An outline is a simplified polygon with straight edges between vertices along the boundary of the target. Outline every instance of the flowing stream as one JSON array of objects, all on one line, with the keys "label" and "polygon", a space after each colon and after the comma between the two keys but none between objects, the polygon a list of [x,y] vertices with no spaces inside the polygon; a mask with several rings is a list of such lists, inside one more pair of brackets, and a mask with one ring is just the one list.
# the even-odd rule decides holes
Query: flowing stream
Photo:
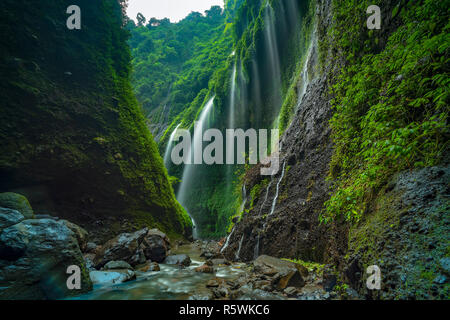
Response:
[{"label": "flowing stream", "polygon": [[173,265],[160,264],[160,271],[144,272],[137,273],[137,279],[132,281],[114,285],[94,285],[93,292],[76,297],[77,300],[173,300],[200,299],[207,296],[206,282],[216,277],[231,280],[235,280],[245,272],[242,268],[243,264],[233,264],[229,266],[221,266],[215,267],[216,271],[214,274],[210,274],[195,272],[195,268],[203,264],[204,260],[200,256],[200,250],[189,244],[173,250],[172,254],[188,254],[191,258],[192,262],[190,266],[185,268],[181,268]]}]

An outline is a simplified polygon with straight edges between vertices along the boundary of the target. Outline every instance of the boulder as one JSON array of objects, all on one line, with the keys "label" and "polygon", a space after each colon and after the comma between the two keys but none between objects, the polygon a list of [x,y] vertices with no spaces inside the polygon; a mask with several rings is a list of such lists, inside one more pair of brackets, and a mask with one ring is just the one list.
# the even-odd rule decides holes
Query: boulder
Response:
[{"label": "boulder", "polygon": [[221,266],[219,265],[230,265],[230,262],[225,259],[214,259],[210,260],[212,264],[217,266],[217,265]]},{"label": "boulder", "polygon": [[136,279],[136,275],[134,271],[130,270],[115,270],[113,271],[91,271],[89,274],[91,281],[95,284],[107,285],[110,284],[117,284],[129,281]]},{"label": "boulder", "polygon": [[33,210],[26,197],[22,195],[15,193],[9,192],[4,193],[0,193],[0,207],[7,208],[19,211],[26,219],[34,219],[34,214]]},{"label": "boulder", "polygon": [[86,249],[87,241],[88,237],[88,233],[86,230],[79,226],[69,221],[65,220],[59,220],[63,223],[71,230],[73,231],[76,237],[81,250],[82,250],[83,253]]},{"label": "boulder", "polygon": [[[86,266],[75,235],[65,224],[51,219],[25,220],[5,229],[0,233],[0,288],[0,299],[31,299],[35,300],[46,299],[58,299],[81,294],[91,290],[92,286]],[[69,276],[67,272],[68,266],[78,266],[81,271],[81,290],[68,290],[66,282]]]},{"label": "boulder", "polygon": [[146,236],[149,229],[145,228],[133,233],[125,233],[121,234],[105,243],[98,252],[94,260],[94,264],[97,269],[99,269],[104,266],[107,262],[112,261],[116,261],[120,260],[125,261],[132,265],[136,263],[131,263],[131,258],[135,257],[136,251],[137,251],[145,236]]},{"label": "boulder", "polygon": [[165,234],[157,229],[151,229],[145,236],[142,242],[141,247],[143,251],[146,258],[159,263],[163,262],[167,256],[170,249],[170,244],[169,240]]},{"label": "boulder", "polygon": [[305,282],[303,278],[307,276],[308,272],[306,268],[298,264],[273,257],[262,255],[257,258],[253,263],[255,271],[260,272],[266,275],[276,272],[272,280],[275,287],[279,290],[283,290],[288,287],[293,287],[300,288],[304,286]]},{"label": "boulder", "polygon": [[11,226],[16,224],[24,220],[25,219],[23,215],[18,211],[13,209],[5,208],[0,208],[0,231]]},{"label": "boulder", "polygon": [[155,262],[147,261],[146,263],[136,266],[136,270],[141,272],[145,272],[160,271],[160,269],[159,264]]},{"label": "boulder", "polygon": [[92,253],[94,254],[98,251],[96,250],[101,248],[96,244],[92,242],[88,242],[86,245],[85,251],[88,253]]},{"label": "boulder", "polygon": [[213,267],[206,264],[203,264],[203,265],[196,268],[195,267],[195,272],[206,273],[212,273],[214,272],[214,268]]},{"label": "boulder", "polygon": [[123,261],[109,261],[103,268],[103,270],[113,270],[122,269],[131,270],[133,269],[127,262]]},{"label": "boulder", "polygon": [[200,256],[205,258],[208,259],[223,258],[223,256],[220,252],[221,247],[218,242],[214,241],[210,241],[205,243],[204,243],[201,249],[201,253]]},{"label": "boulder", "polygon": [[86,267],[88,270],[89,271],[94,271],[96,270],[94,266],[94,262],[95,254],[91,253],[87,253],[83,255],[86,266]]},{"label": "boulder", "polygon": [[166,264],[173,265],[177,265],[185,267],[189,266],[191,264],[191,260],[189,256],[185,254],[180,254],[178,255],[172,255],[167,257],[164,262]]}]

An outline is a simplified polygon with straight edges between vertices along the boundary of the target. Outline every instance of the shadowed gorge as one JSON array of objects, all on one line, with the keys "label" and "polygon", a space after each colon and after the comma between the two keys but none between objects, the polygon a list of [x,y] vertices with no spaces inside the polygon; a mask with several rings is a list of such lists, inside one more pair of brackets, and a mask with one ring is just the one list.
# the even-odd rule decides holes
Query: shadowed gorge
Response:
[{"label": "shadowed gorge", "polygon": [[[127,16],[128,0],[20,1],[1,1],[0,82],[1,106],[0,131],[0,299],[177,300],[448,300],[450,292],[449,155],[449,1],[421,0],[228,0],[203,12],[192,12],[179,22],[138,14],[136,21]],[[82,12],[78,27],[70,28],[71,19],[77,20],[77,11],[67,10],[72,4]]]}]

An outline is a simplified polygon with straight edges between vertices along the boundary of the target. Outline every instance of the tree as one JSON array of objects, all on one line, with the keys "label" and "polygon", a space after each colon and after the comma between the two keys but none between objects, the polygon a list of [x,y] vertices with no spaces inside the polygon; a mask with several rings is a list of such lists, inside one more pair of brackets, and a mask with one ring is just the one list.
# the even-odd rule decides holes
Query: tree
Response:
[{"label": "tree", "polygon": [[138,13],[136,18],[138,22],[138,26],[140,26],[140,27],[145,25],[146,19],[142,13]]}]

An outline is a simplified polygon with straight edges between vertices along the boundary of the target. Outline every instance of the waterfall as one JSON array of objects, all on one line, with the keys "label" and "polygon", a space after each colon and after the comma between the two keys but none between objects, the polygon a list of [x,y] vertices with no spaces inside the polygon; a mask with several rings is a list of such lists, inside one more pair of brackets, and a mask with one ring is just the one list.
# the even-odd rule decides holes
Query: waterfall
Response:
[{"label": "waterfall", "polygon": [[256,244],[254,250],[254,260],[256,260],[258,258],[259,254],[260,238],[260,234],[258,233],[257,243]]},{"label": "waterfall", "polygon": [[[187,207],[187,201],[189,197],[189,192],[192,185],[195,179],[195,171],[199,169],[198,167],[192,164],[185,164],[182,176],[182,181],[179,188],[177,195],[177,199],[181,205],[185,208],[189,215],[193,223],[194,227],[194,239],[198,232],[196,224],[192,216]],[[209,116],[214,104],[214,95],[206,104],[203,109],[199,117],[198,121],[194,130],[194,134],[193,138],[192,145],[189,151],[189,155],[190,159],[195,158],[195,153],[202,152],[203,140],[202,134],[206,127]]]},{"label": "waterfall", "polygon": [[317,47],[317,46],[316,26],[312,34],[311,43],[309,47],[303,67],[301,76],[302,80],[301,89],[299,96],[298,94],[298,99],[296,109],[297,110],[301,103],[303,98],[306,94],[307,88],[310,82],[310,75],[308,67]]},{"label": "waterfall", "polygon": [[[237,68],[235,63],[234,65],[231,77],[231,86],[230,97],[229,110],[228,129],[235,129],[235,123],[236,115],[235,117],[236,107],[236,80]],[[231,165],[227,165],[226,170],[227,189],[230,194],[232,191],[232,184],[233,174]],[[234,150],[228,149],[225,151],[229,154],[233,153]]]},{"label": "waterfall", "polygon": [[244,209],[247,199],[247,196],[246,189],[245,185],[243,185],[242,190],[242,199],[243,199],[239,209],[239,213],[241,213]]},{"label": "waterfall", "polygon": [[273,80],[273,91],[275,95],[275,99],[274,101],[276,109],[275,111],[278,112],[278,108],[281,107],[281,72],[279,54],[278,50],[276,33],[275,22],[275,12],[268,1],[265,12],[265,36],[266,40],[267,50],[269,54],[269,66],[270,64]]},{"label": "waterfall", "polygon": [[170,157],[170,153],[172,144],[175,138],[176,133],[181,124],[178,124],[176,128],[173,130],[171,134],[168,142],[166,148],[164,155],[164,164],[166,168],[169,168],[170,162],[169,163]]},{"label": "waterfall", "polygon": [[276,189],[276,193],[274,198],[272,204],[271,212],[270,212],[269,216],[273,214],[275,209],[277,200],[279,195],[279,187],[281,182],[284,177],[285,171],[285,167],[286,161],[283,162],[283,167],[281,176],[277,184]]},{"label": "waterfall", "polygon": [[244,238],[244,234],[243,234],[239,243],[239,246],[237,251],[235,255],[235,260],[238,261],[239,259],[240,253],[242,246]]},{"label": "waterfall", "polygon": [[265,197],[263,202],[260,208],[259,213],[258,215],[260,216],[262,212],[264,206],[267,201],[269,192],[272,184],[273,182],[273,177],[272,175],[271,179],[270,183],[269,183],[267,188],[266,191]]},{"label": "waterfall", "polygon": [[228,125],[228,129],[234,129],[235,127],[235,118],[236,98],[236,76],[237,70],[236,63],[233,68],[233,70],[231,78],[231,82],[230,103],[230,109]]},{"label": "waterfall", "polygon": [[221,248],[220,253],[222,253],[229,245],[230,238],[231,238],[236,228],[236,224],[232,229],[230,233],[226,239],[226,241],[223,247]]}]

